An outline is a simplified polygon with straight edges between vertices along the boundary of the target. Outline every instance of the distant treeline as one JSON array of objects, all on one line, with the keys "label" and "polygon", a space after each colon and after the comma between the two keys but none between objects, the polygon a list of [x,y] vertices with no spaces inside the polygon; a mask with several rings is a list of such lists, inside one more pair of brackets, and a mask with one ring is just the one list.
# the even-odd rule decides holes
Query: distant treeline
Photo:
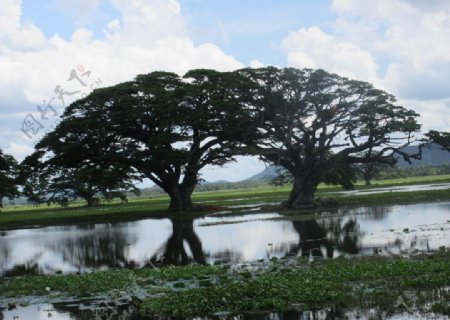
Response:
[{"label": "distant treeline", "polygon": [[[223,190],[241,189],[260,188],[270,186],[270,180],[243,180],[245,181],[233,182],[215,183],[201,184],[196,187],[195,191],[198,192],[216,191]],[[156,186],[153,187],[141,189],[141,196],[156,196],[165,194],[164,190]]]},{"label": "distant treeline", "polygon": [[[375,179],[379,180],[401,178],[436,175],[446,174],[450,174],[450,164],[443,164],[445,165],[433,166],[407,167],[408,168],[390,168],[379,172]],[[224,190],[273,187],[272,180],[243,180],[245,181],[234,182],[214,183],[210,183],[202,185],[198,185],[196,188],[196,192],[212,191]],[[166,194],[160,187],[152,187],[150,188],[141,189],[141,196],[156,196]]]},{"label": "distant treeline", "polygon": [[390,168],[382,171],[377,175],[376,179],[380,180],[387,179],[401,178],[421,176],[436,175],[446,174],[450,174],[450,163],[436,166],[422,166],[416,167],[394,168]]},{"label": "distant treeline", "polygon": [[[448,164],[433,166],[425,166],[401,168],[392,168],[386,169],[378,173],[375,178],[376,180],[380,180],[412,177],[437,175],[450,174],[450,163]],[[269,187],[275,187],[271,180],[243,180],[245,181],[233,182],[213,183],[209,183],[197,186],[196,192],[201,192],[240,189],[260,188]],[[141,189],[140,195],[143,197],[149,197],[162,195],[166,194],[161,188],[154,186],[155,187]],[[27,204],[26,198],[21,197],[13,200],[4,199],[4,203],[8,205],[18,205]],[[135,196],[132,192],[127,196]]]}]

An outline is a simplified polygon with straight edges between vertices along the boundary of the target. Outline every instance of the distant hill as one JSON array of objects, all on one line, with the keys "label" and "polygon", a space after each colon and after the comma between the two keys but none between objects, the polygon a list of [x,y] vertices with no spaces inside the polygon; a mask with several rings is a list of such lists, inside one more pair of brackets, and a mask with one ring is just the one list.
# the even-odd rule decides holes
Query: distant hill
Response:
[{"label": "distant hill", "polygon": [[[437,145],[432,145],[432,148],[423,148],[422,159],[420,160],[413,160],[411,165],[407,162],[400,158],[397,165],[398,168],[430,166],[438,166],[446,164],[450,164],[450,152],[443,150]],[[265,181],[275,179],[278,175],[277,170],[281,169],[281,167],[275,165],[271,165],[259,173],[245,180],[252,181]],[[409,146],[404,149],[407,153],[413,154],[418,152],[418,146]]]},{"label": "distant hill", "polygon": [[259,173],[245,180],[248,181],[266,181],[271,180],[275,178],[279,175],[278,171],[280,170],[284,170],[281,166],[271,165],[268,166],[268,167]]},{"label": "distant hill", "polygon": [[[206,191],[232,189],[241,189],[257,187],[270,184],[268,183],[278,176],[278,171],[283,169],[282,167],[274,165],[269,165],[268,167],[259,173],[251,177],[241,181],[235,182],[229,182],[225,180],[212,181],[204,181],[197,186],[196,191]],[[411,166],[403,160],[399,159],[397,167],[401,169],[421,167],[426,167],[424,166],[432,167],[441,166],[446,164],[450,164],[450,152],[445,151],[440,149],[437,145],[433,145],[430,149],[423,149],[422,159],[413,161]],[[157,195],[164,194],[163,190],[156,186],[149,188],[141,189],[143,195]],[[404,149],[409,153],[417,153],[418,147],[414,146],[410,146]]]},{"label": "distant hill", "polygon": [[[428,166],[437,166],[445,164],[450,164],[450,152],[441,149],[437,144],[433,144],[430,148],[424,148],[422,154],[422,160],[413,160],[411,165],[411,167]],[[405,151],[411,154],[418,152],[418,146],[409,146],[405,148]],[[410,166],[407,162],[402,159],[399,159],[397,166],[401,168]]]}]

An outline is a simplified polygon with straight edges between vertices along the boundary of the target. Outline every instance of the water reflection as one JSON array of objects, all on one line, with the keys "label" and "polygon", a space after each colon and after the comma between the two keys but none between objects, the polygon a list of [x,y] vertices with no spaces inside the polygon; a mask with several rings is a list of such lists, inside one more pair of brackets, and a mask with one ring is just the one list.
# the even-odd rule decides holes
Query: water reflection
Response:
[{"label": "water reflection", "polygon": [[434,184],[426,184],[416,185],[394,186],[389,188],[385,187],[378,188],[364,189],[359,190],[341,191],[336,192],[336,194],[341,194],[345,196],[352,196],[387,193],[387,191],[392,192],[411,192],[415,191],[438,190],[445,190],[450,189],[450,183],[438,183]]},{"label": "water reflection", "polygon": [[46,249],[59,254],[64,262],[76,268],[79,273],[87,269],[118,268],[131,268],[136,267],[137,263],[130,257],[130,246],[137,241],[137,235],[128,232],[118,224],[92,225],[93,224],[77,226],[76,229],[82,236],[77,236],[65,238],[60,241],[54,242],[47,245]]},{"label": "water reflection", "polygon": [[151,264],[174,265],[193,263],[211,263],[220,258],[234,262],[245,262],[289,255],[330,258],[343,254],[396,254],[418,250],[427,251],[450,245],[450,202],[403,206],[383,206],[364,208],[341,209],[331,212],[318,213],[313,219],[306,220],[301,216],[290,216],[285,219],[278,213],[241,215],[237,216],[211,216],[195,219],[184,216],[168,219],[149,219],[124,223],[92,224],[5,231],[0,236],[0,272],[5,276],[14,276],[24,274],[83,272],[111,268],[138,268]]},{"label": "water reflection", "polygon": [[330,220],[328,224],[324,221],[320,226],[317,220],[297,221],[292,222],[300,237],[298,245],[288,254],[295,255],[332,258],[341,251],[350,254],[357,254],[360,250],[359,239],[362,235],[359,231],[359,225],[355,219],[351,219],[343,223],[340,218],[338,221]]},{"label": "water reflection", "polygon": [[[205,264],[206,262],[205,255],[203,251],[202,242],[194,230],[194,219],[191,217],[182,217],[171,218],[170,220],[172,224],[172,233],[166,242],[158,252],[151,258],[151,262],[155,265],[185,265],[194,261],[201,264]],[[190,256],[186,248],[186,244],[190,252]]]}]

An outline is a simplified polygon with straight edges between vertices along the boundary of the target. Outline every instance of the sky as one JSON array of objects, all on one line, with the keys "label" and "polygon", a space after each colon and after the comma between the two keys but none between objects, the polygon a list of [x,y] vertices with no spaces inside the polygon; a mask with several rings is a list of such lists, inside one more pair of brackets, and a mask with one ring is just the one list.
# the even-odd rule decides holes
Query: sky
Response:
[{"label": "sky", "polygon": [[[18,0],[0,0],[0,148],[20,160],[33,151],[34,144],[56,125],[63,110],[71,102],[88,94],[94,89],[130,80],[138,74],[161,70],[182,74],[193,68],[210,68],[226,71],[248,66],[257,67],[272,65],[280,67],[319,68],[355,79],[371,82],[377,87],[395,95],[399,104],[420,113],[423,132],[430,129],[450,131],[450,0],[239,0]],[[257,158],[241,157],[237,161],[222,168],[208,167],[203,170],[202,178],[209,181],[221,180],[238,181],[257,173],[265,167]]]}]

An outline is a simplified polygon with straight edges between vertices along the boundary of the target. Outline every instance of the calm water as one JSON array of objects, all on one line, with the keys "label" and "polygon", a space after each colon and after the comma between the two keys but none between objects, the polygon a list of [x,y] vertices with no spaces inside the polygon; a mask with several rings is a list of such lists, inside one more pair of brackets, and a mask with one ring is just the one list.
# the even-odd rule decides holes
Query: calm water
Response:
[{"label": "calm water", "polygon": [[336,193],[348,196],[363,195],[375,194],[386,193],[387,191],[392,192],[411,192],[416,191],[439,190],[443,190],[450,189],[450,183],[438,183],[436,184],[430,184],[414,185],[398,186],[379,188],[357,190],[343,191],[336,192]]},{"label": "calm water", "polygon": [[0,273],[4,276],[45,273],[43,274],[81,272],[111,268],[133,268],[142,267],[150,263],[161,264],[211,263],[220,258],[234,262],[245,262],[289,255],[331,258],[341,254],[360,255],[380,254],[384,255],[433,250],[443,246],[450,247],[450,202],[424,204],[354,208],[316,214],[314,219],[306,220],[291,215],[288,220],[278,213],[252,214],[228,217],[210,216],[204,218],[150,219],[123,223],[91,224],[5,231],[0,232]]},{"label": "calm water", "polygon": [[[234,262],[248,262],[260,259],[297,255],[307,256],[311,258],[331,258],[341,255],[406,254],[437,249],[442,246],[450,247],[450,202],[423,204],[353,208],[317,213],[313,219],[306,220],[301,216],[283,216],[279,213],[255,214],[245,214],[237,216],[222,216],[218,214],[204,218],[148,219],[126,223],[104,224],[91,224],[5,231],[0,233],[0,271],[3,276],[62,272],[67,273],[106,269],[114,267],[135,268],[153,264],[185,264],[195,261],[199,263],[211,263],[218,259]],[[31,305],[7,311],[7,302],[0,303],[0,320],[37,319],[95,319],[96,312],[95,301],[83,302],[78,301],[44,304],[39,299],[27,302]],[[240,316],[233,319],[331,319],[339,317],[359,319],[369,317],[368,311],[347,311],[343,316],[324,311],[254,316]],[[392,315],[387,319],[420,319],[424,316],[405,313]],[[120,311],[121,319],[139,319],[132,312],[126,313],[129,307],[125,305]]]}]

